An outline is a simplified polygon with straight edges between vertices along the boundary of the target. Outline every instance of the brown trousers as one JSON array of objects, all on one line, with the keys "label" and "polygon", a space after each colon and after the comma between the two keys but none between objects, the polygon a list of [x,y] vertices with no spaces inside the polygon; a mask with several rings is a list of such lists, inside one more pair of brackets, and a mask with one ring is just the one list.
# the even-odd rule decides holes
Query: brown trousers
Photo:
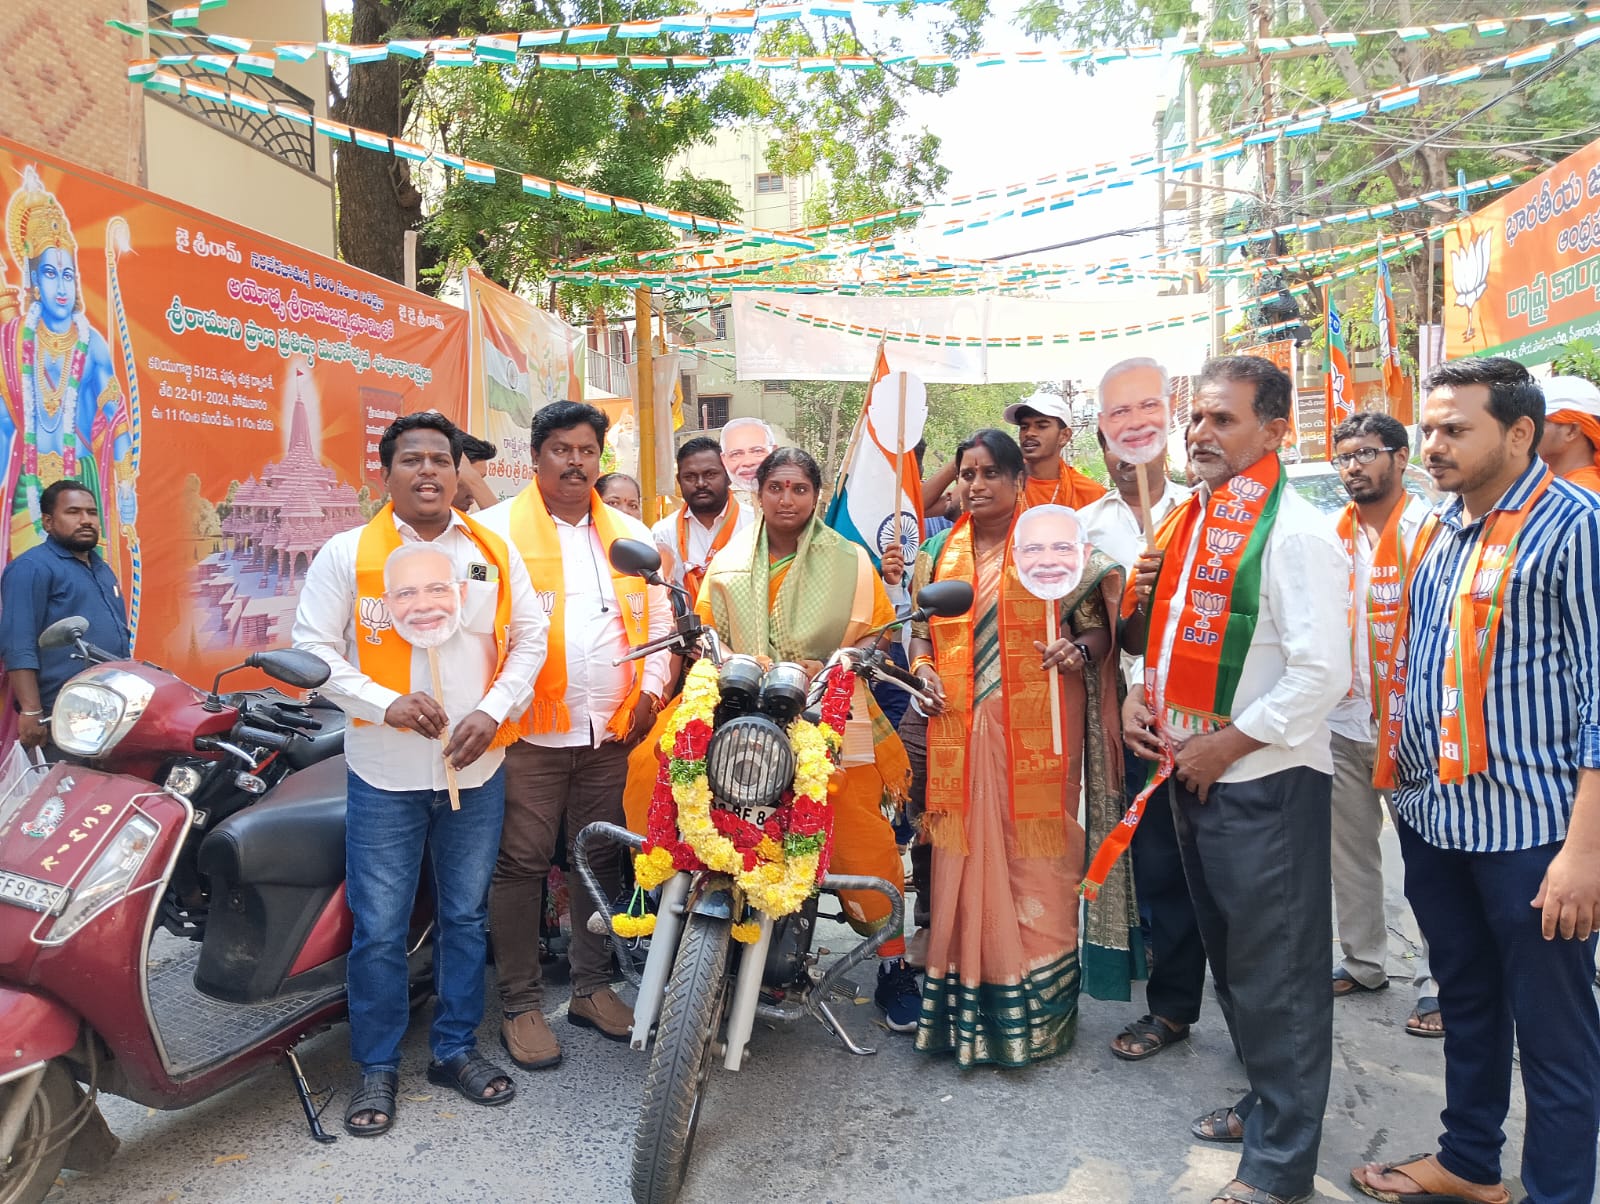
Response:
[{"label": "brown trousers", "polygon": [[[542,980],[539,953],[539,935],[546,879],[565,818],[570,861],[571,840],[590,822],[623,823],[622,795],[627,773],[628,747],[612,741],[597,749],[586,746],[547,748],[521,741],[508,748],[505,763],[506,806],[500,850],[489,891],[489,918],[501,1004],[508,1015],[542,1008]],[[598,908],[609,908],[610,899],[592,900],[575,875],[569,876],[572,932],[569,956],[574,995],[586,996],[608,985],[614,973],[607,938],[589,933],[588,920]],[[597,841],[590,862],[602,888],[613,896],[620,890],[620,845]]]}]

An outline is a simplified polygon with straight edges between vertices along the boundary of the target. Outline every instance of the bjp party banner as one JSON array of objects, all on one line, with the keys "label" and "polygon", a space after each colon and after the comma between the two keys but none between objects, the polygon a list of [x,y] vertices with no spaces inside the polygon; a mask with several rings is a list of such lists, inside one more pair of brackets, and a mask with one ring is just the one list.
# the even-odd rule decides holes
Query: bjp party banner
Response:
[{"label": "bjp party banner", "polygon": [[80,480],[97,499],[106,532],[102,550],[119,578],[135,634],[135,654],[198,681],[255,649],[288,643],[299,588],[313,556],[333,534],[365,522],[382,504],[378,436],[398,415],[429,408],[465,420],[467,319],[462,311],[339,263],[0,138],[0,203],[6,211],[0,289],[0,556],[5,562],[42,541],[40,493],[58,479]]},{"label": "bjp party banner", "polygon": [[497,455],[486,467],[486,482],[502,498],[515,494],[531,479],[530,424],[533,412],[552,401],[584,399],[583,333],[471,269],[464,270],[463,287],[470,327],[470,379],[469,430],[497,444]]},{"label": "bjp party banner", "polygon": [[1457,222],[1444,235],[1446,349],[1448,358],[1488,354],[1509,356],[1532,366],[1551,361],[1568,342],[1600,335],[1600,144],[1599,140],[1538,175],[1514,191]]}]

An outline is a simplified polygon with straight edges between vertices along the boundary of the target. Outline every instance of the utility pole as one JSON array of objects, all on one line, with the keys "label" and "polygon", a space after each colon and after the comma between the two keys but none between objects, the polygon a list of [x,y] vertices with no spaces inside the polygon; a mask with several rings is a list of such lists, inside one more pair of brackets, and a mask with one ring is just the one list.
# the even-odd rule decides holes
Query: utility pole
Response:
[{"label": "utility pole", "polygon": [[640,483],[645,521],[649,525],[658,519],[653,372],[652,308],[650,290],[646,287],[638,287],[635,293],[635,314],[636,396]]}]

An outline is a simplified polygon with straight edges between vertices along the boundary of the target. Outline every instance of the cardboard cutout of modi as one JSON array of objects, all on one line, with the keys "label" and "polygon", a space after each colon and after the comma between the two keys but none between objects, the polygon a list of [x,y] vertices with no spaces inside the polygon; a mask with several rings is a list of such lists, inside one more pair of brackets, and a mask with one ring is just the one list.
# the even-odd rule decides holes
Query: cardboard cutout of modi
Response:
[{"label": "cardboard cutout of modi", "polygon": [[[415,648],[427,651],[433,698],[445,707],[439,649],[461,630],[467,583],[455,579],[453,564],[445,553],[428,543],[403,544],[389,555],[384,565],[385,601],[396,634]],[[459,810],[459,791],[453,765],[445,758],[446,779],[452,810]],[[448,746],[448,728],[438,737],[441,749]]]},{"label": "cardboard cutout of modi", "polygon": [[[1054,644],[1059,637],[1056,603],[1070,595],[1080,584],[1088,554],[1081,521],[1075,509],[1056,505],[1031,507],[1019,517],[1013,528],[1012,556],[1020,581],[1031,594],[1047,602],[1045,645]],[[1063,742],[1058,667],[1051,667],[1050,701],[1053,752],[1060,756]]]},{"label": "cardboard cutout of modi", "polygon": [[1165,368],[1153,359],[1141,357],[1122,361],[1108,369],[1101,382],[1098,395],[1100,404],[1099,429],[1111,454],[1128,463],[1144,465],[1165,455],[1170,424],[1170,380]]}]

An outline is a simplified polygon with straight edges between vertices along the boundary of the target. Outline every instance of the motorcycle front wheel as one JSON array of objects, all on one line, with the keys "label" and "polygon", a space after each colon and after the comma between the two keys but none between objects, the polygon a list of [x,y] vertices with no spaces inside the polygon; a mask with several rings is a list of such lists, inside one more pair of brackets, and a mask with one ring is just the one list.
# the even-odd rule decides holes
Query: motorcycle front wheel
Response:
[{"label": "motorcycle front wheel", "polygon": [[632,1189],[635,1204],[672,1204],[678,1197],[688,1166],[702,1101],[711,1071],[728,989],[727,960],[731,921],[692,913],[688,918],[664,996],[644,1085],[642,1108],[634,1142]]}]

